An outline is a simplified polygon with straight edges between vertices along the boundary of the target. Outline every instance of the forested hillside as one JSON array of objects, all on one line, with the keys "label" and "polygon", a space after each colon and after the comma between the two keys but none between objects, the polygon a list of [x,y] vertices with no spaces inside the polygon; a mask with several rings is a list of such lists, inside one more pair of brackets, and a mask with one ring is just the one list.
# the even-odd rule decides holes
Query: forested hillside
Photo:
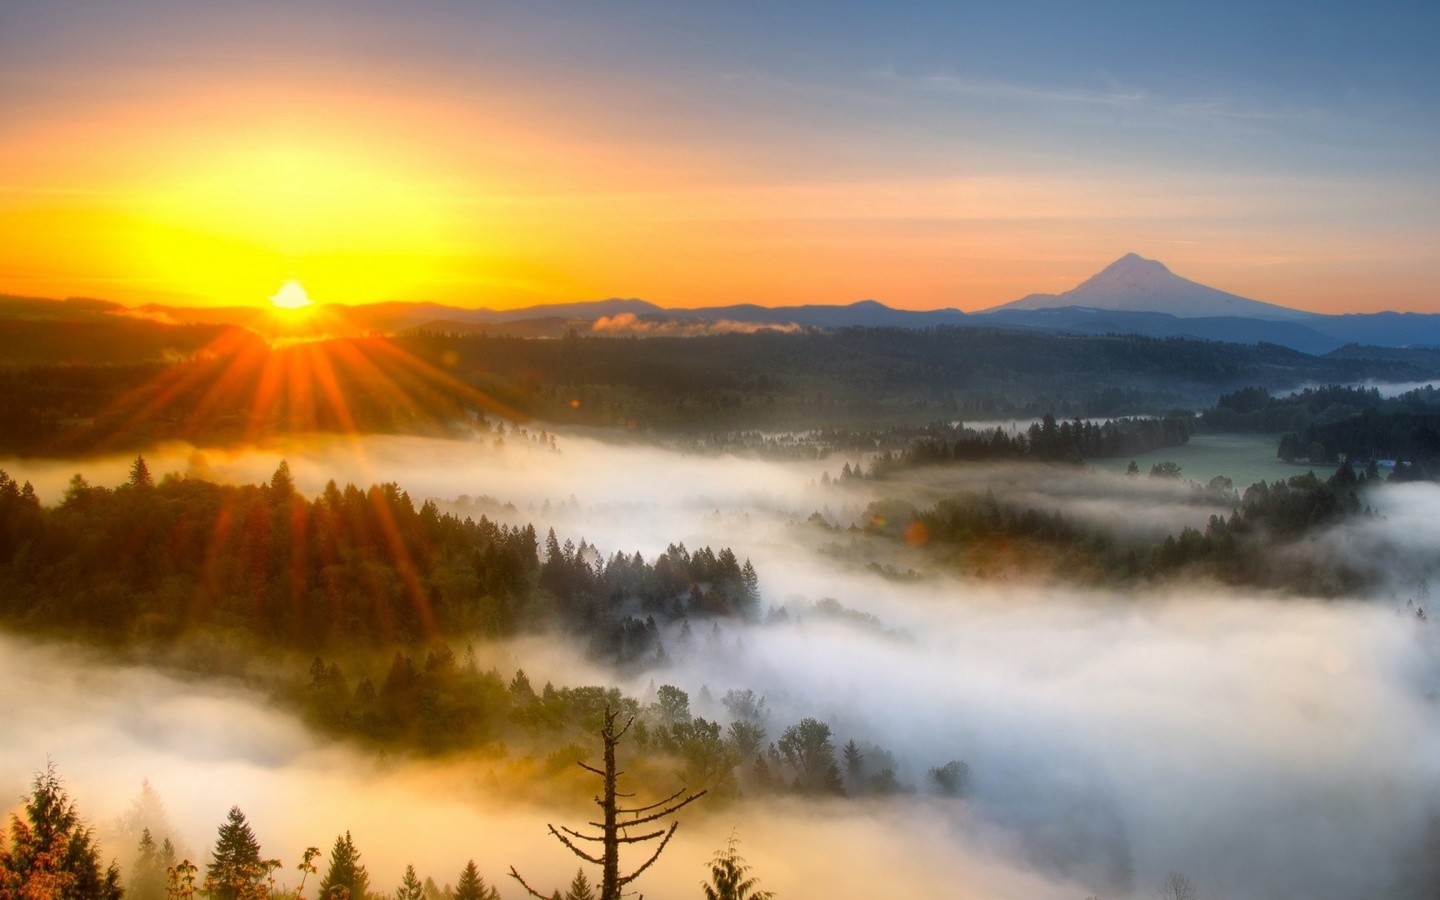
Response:
[{"label": "forested hillside", "polygon": [[[213,444],[305,431],[446,434],[490,417],[673,435],[722,433],[733,430],[884,426],[1053,414],[1061,419],[1167,412],[1175,407],[1206,408],[1222,393],[1254,385],[1280,390],[1308,383],[1420,380],[1440,374],[1440,366],[1413,359],[1310,356],[1279,347],[1123,336],[1062,336],[952,327],[922,330],[876,328],[677,337],[618,338],[569,334],[558,340],[433,333],[267,343],[238,328],[185,327],[112,316],[98,322],[0,320],[0,409],[14,426],[0,433],[0,452],[44,454],[143,448],[160,439]],[[90,333],[96,328],[118,330],[108,337]],[[108,347],[101,357],[88,348]]]}]

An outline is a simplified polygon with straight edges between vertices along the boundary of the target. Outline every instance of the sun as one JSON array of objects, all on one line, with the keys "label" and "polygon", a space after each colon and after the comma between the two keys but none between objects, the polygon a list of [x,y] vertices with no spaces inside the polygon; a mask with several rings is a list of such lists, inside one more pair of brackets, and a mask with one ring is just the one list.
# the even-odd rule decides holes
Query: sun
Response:
[{"label": "sun", "polygon": [[284,283],[274,296],[270,297],[271,303],[278,308],[288,310],[296,310],[311,306],[314,301],[309,297],[304,288],[298,281],[290,280]]}]

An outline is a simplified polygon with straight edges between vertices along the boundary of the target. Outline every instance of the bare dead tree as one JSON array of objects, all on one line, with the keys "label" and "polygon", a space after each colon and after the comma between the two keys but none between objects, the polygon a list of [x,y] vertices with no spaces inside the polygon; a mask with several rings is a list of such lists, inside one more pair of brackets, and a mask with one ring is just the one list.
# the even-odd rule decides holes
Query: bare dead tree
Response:
[{"label": "bare dead tree", "polygon": [[1160,900],[1198,900],[1199,893],[1193,882],[1186,876],[1177,872],[1170,872],[1162,883],[1159,894]]},{"label": "bare dead tree", "polygon": [[[618,791],[618,778],[625,773],[617,770],[616,747],[635,720],[633,716],[617,732],[615,721],[619,713],[607,707],[604,712],[604,722],[600,731],[604,752],[603,770],[581,762],[576,764],[603,779],[603,793],[593,799],[603,812],[603,821],[586,823],[591,827],[600,830],[600,834],[586,834],[564,827],[548,826],[550,833],[574,854],[602,869],[600,900],[620,900],[623,888],[632,883],[658,859],[678,827],[678,820],[665,828],[634,835],[630,830],[654,823],[669,816],[706,794],[705,790],[687,794],[683,788],[657,803],[633,808],[620,807],[620,799],[635,795]],[[619,854],[621,844],[639,844],[659,839],[660,843],[645,862],[627,875],[620,875]],[[509,874],[520,883],[531,896],[544,900],[552,898],[533,889],[512,866]],[[575,841],[582,841],[601,845],[601,854],[597,856],[583,850]]]}]

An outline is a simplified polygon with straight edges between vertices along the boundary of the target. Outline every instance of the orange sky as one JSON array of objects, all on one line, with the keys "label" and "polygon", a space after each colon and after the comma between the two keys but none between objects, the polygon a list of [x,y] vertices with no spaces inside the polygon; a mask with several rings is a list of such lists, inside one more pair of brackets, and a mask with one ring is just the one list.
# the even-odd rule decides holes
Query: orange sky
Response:
[{"label": "orange sky", "polygon": [[[0,87],[21,88],[0,101],[0,291],[41,296],[93,295],[126,303],[263,304],[285,280],[299,280],[316,300],[351,303],[409,299],[494,308],[629,295],[665,305],[847,303],[870,297],[900,308],[985,308],[1034,292],[1063,292],[1129,250],[1163,261],[1178,274],[1246,297],[1319,311],[1439,310],[1436,201],[1418,189],[1412,162],[1384,167],[1384,153],[1337,138],[1332,154],[1284,153],[1316,128],[1247,133],[1279,115],[1220,115],[1149,89],[1036,88],[990,75],[965,78],[843,66],[819,51],[792,64],[789,43],[758,44],[749,65],[745,46],[691,59],[657,41],[649,17],[596,24],[518,12],[473,17],[440,3],[431,18],[391,20],[385,6],[318,5],[299,18],[151,3],[108,22],[20,2],[0,20]],[[1183,157],[1187,128],[1214,144],[1193,159]],[[686,21],[678,43],[728,25]]]}]

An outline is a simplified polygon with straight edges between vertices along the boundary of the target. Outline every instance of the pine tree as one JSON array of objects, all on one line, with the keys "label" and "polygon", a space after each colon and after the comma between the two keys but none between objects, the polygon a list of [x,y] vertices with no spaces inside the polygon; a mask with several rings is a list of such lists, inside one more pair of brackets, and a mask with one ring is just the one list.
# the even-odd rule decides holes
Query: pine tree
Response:
[{"label": "pine tree", "polygon": [[113,863],[103,871],[91,828],[80,819],[76,805],[67,795],[53,766],[48,764],[44,772],[37,773],[32,783],[32,792],[24,803],[24,818],[12,816],[8,846],[0,841],[0,897],[41,898],[48,900],[120,900],[123,894],[118,869]]},{"label": "pine tree", "polygon": [[455,900],[500,900],[498,891],[487,886],[483,878],[479,875],[477,866],[472,858],[467,864],[461,874],[453,895]]},{"label": "pine tree", "polygon": [[133,487],[142,488],[150,488],[154,486],[154,481],[147,464],[142,455],[137,455],[131,466],[129,471],[128,484]]},{"label": "pine tree", "polygon": [[163,900],[165,893],[165,871],[166,865],[160,849],[156,844],[149,828],[143,828],[127,892],[127,896],[133,900]]},{"label": "pine tree", "polygon": [[528,703],[534,700],[536,695],[532,685],[523,669],[517,669],[515,674],[509,685],[509,690],[517,703]]},{"label": "pine tree", "polygon": [[149,829],[153,840],[159,843],[169,839],[174,830],[170,822],[161,797],[148,779],[143,779],[139,793],[132,800],[129,808],[116,822],[116,830],[121,838],[126,841],[139,841],[144,830]]},{"label": "pine tree", "polygon": [[401,884],[395,894],[395,900],[424,900],[424,889],[423,884],[418,878],[413,865],[407,865]]},{"label": "pine tree", "polygon": [[733,832],[724,849],[718,851],[711,863],[711,879],[709,883],[701,882],[707,900],[772,900],[774,892],[757,890],[758,878],[746,878],[750,868],[737,853],[738,838]]},{"label": "pine tree", "polygon": [[226,823],[220,827],[205,881],[204,890],[212,900],[245,900],[263,876],[264,872],[261,862],[259,845],[242,811],[237,806],[230,808]]},{"label": "pine tree", "polygon": [[842,753],[845,764],[845,769],[852,790],[857,790],[863,786],[864,764],[864,755],[852,738],[844,747]]},{"label": "pine tree", "polygon": [[330,858],[329,869],[319,888],[319,896],[324,900],[336,896],[343,896],[359,900],[363,900],[368,889],[368,874],[364,866],[360,861],[360,854],[353,842],[349,831],[342,836],[337,836]]},{"label": "pine tree", "polygon": [[562,900],[596,900],[596,895],[585,874],[583,868],[577,868],[577,872],[568,890],[563,896]]},{"label": "pine tree", "polygon": [[741,574],[744,590],[743,610],[747,618],[755,618],[758,612],[761,597],[759,589],[758,575],[751,561],[747,558],[742,569]]},{"label": "pine tree", "polygon": [[287,461],[282,459],[279,463],[271,478],[270,485],[272,499],[278,502],[290,499],[295,489],[294,481]]}]

